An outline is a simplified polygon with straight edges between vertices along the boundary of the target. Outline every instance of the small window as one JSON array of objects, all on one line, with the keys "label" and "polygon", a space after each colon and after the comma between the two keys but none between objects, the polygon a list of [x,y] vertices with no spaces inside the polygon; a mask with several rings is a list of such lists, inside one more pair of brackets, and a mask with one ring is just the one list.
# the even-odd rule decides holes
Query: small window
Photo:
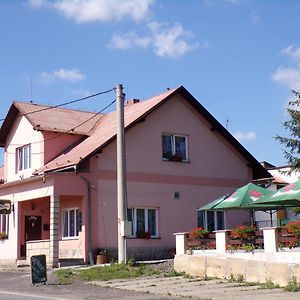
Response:
[{"label": "small window", "polygon": [[225,215],[224,211],[209,211],[201,210],[199,211],[198,212],[198,227],[201,227],[206,229],[210,231],[221,230],[225,229]]},{"label": "small window", "polygon": [[0,216],[0,235],[1,239],[6,239],[8,238],[9,224],[9,215],[3,215],[5,214],[1,215]]},{"label": "small window", "polygon": [[132,221],[132,236],[135,237],[141,238],[146,237],[158,237],[158,224],[157,209],[155,208],[133,208],[127,210],[127,217],[128,221]]},{"label": "small window", "polygon": [[78,237],[79,233],[80,221],[80,216],[78,208],[74,208],[72,209],[65,209],[62,211],[63,215],[63,226],[62,230],[63,234],[62,233],[63,238],[71,238]]},{"label": "small window", "polygon": [[162,137],[162,158],[166,160],[177,161],[187,161],[188,157],[187,156],[187,136],[183,135],[171,134],[163,134]]},{"label": "small window", "polygon": [[17,172],[20,171],[31,168],[31,144],[24,146],[16,149],[16,154]]}]

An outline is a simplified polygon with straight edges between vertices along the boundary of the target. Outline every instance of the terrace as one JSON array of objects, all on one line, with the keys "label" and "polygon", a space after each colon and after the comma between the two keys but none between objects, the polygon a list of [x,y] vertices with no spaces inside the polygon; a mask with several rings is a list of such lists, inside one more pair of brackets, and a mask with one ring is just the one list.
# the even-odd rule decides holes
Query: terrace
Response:
[{"label": "terrace", "polygon": [[[211,233],[206,233],[198,238],[193,235],[194,230],[188,233],[175,233],[176,241],[176,254],[174,262],[175,270],[179,272],[183,271],[190,275],[204,277],[230,278],[234,277],[238,278],[242,276],[246,282],[256,282],[263,283],[271,281],[282,286],[287,285],[291,278],[296,278],[300,282],[300,221],[288,223],[285,227],[267,227],[256,231],[254,227],[246,226],[240,226],[232,230],[222,230]],[[202,228],[199,233],[203,232]]]}]

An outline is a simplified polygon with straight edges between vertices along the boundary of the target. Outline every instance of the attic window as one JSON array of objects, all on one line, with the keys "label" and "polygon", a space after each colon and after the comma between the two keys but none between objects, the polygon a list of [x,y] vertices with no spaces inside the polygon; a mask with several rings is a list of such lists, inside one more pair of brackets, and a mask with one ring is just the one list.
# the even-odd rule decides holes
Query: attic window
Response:
[{"label": "attic window", "polygon": [[162,133],[162,157],[164,160],[175,161],[186,161],[188,160],[187,153],[187,135],[169,134],[164,133],[163,135]]},{"label": "attic window", "polygon": [[29,144],[27,145],[26,145],[16,149],[16,168],[17,172],[20,171],[31,168],[31,145]]}]

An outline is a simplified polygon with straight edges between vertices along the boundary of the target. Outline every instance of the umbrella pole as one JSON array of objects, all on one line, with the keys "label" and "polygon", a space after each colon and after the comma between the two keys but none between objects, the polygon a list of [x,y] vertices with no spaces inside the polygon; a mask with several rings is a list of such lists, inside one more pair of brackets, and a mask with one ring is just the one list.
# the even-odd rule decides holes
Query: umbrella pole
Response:
[{"label": "umbrella pole", "polygon": [[270,215],[271,227],[273,227],[273,220],[272,216],[273,214],[271,210],[270,211]]},{"label": "umbrella pole", "polygon": [[250,225],[253,226],[254,226],[254,211],[252,210],[250,210]]}]

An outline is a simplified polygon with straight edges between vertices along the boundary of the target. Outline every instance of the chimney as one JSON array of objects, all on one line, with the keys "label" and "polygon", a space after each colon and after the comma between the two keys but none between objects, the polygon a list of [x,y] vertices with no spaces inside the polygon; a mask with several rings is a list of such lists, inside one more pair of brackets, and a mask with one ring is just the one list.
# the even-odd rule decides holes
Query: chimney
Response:
[{"label": "chimney", "polygon": [[127,100],[126,105],[132,105],[140,102],[140,99],[134,99],[136,98]]}]

